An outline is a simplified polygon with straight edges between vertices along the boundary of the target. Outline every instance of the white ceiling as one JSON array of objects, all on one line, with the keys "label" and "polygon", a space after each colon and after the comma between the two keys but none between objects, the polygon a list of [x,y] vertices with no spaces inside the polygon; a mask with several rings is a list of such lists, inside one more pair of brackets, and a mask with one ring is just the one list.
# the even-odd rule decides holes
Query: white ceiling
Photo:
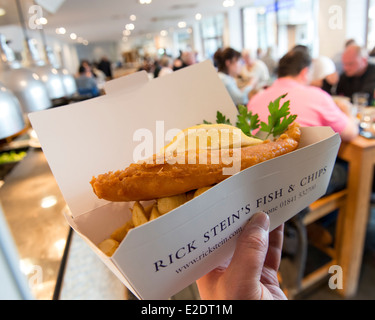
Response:
[{"label": "white ceiling", "polygon": [[[135,14],[138,19],[134,22],[135,28],[131,35],[135,35],[153,33],[158,33],[164,29],[177,28],[178,21],[183,21],[187,22],[188,26],[192,24],[196,13],[201,13],[203,17],[228,10],[229,9],[223,7],[223,0],[153,0],[151,4],[147,5],[141,5],[138,0],[65,0],[54,14],[44,10],[43,14],[48,19],[48,23],[44,28],[46,34],[56,35],[55,30],[59,27],[64,27],[67,31],[65,35],[60,36],[71,42],[69,35],[73,32],[79,36],[91,42],[110,41],[119,41],[122,37],[122,33],[127,23],[130,23],[130,15]],[[19,24],[15,1],[17,0],[0,0],[0,6],[6,10],[7,14],[0,18],[0,25],[15,24]],[[269,4],[274,0],[235,0],[235,7],[241,7],[255,5]],[[31,0],[20,0],[26,21],[31,15],[27,11],[34,2]]]}]

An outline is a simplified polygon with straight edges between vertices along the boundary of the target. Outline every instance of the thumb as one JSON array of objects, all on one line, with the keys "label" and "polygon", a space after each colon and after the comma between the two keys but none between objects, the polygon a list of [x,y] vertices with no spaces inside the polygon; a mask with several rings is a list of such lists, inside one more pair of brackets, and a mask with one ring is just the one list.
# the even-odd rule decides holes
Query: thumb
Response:
[{"label": "thumb", "polygon": [[270,221],[268,215],[262,212],[260,213],[256,213],[245,227],[237,241],[236,249],[231,262],[228,268],[231,268],[238,278],[238,280],[249,281],[254,285],[258,283],[260,280],[264,263],[268,249],[268,241]]}]

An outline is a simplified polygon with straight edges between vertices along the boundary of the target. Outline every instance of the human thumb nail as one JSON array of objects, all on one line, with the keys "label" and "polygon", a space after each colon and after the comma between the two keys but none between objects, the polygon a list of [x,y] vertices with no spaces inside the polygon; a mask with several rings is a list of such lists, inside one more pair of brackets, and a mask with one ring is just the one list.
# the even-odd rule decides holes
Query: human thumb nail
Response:
[{"label": "human thumb nail", "polygon": [[269,217],[266,213],[262,212],[261,212],[254,214],[249,223],[250,224],[253,226],[257,226],[265,230],[265,231],[269,231],[270,226],[270,222]]}]

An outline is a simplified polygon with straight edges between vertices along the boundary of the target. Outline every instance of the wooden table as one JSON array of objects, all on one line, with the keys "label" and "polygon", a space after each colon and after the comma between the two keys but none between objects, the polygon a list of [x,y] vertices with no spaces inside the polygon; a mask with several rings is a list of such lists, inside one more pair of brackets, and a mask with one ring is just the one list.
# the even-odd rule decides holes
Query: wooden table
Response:
[{"label": "wooden table", "polygon": [[338,265],[342,267],[343,275],[343,289],[339,292],[344,296],[350,298],[356,294],[361,269],[364,246],[370,206],[370,200],[374,175],[375,157],[375,139],[367,139],[359,136],[353,141],[349,143],[342,143],[339,153],[339,157],[349,163],[348,182],[347,188],[348,192],[347,197],[347,204],[344,213],[338,222],[339,234],[338,256],[337,259]]}]

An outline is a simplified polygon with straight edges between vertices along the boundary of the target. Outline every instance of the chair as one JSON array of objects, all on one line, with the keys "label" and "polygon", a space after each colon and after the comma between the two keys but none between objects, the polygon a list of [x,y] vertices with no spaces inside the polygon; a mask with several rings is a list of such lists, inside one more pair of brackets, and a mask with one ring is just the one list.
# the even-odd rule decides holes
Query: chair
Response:
[{"label": "chair", "polygon": [[[285,273],[286,267],[282,272],[280,268],[279,278],[285,293],[289,299],[293,299],[299,294],[314,286],[316,284],[329,276],[329,268],[333,265],[337,265],[337,249],[340,245],[341,231],[341,222],[345,209],[347,197],[347,191],[346,189],[321,198],[310,205],[308,213],[302,218],[302,224],[307,230],[307,238],[309,243],[330,257],[330,261],[307,275],[302,277],[294,276],[295,280],[294,285],[287,287],[283,285],[283,277],[285,277],[287,284],[294,283],[287,278],[292,276],[286,272]],[[338,217],[336,223],[335,240],[334,247],[331,247],[332,240],[327,232],[325,232],[323,228],[313,223],[327,215],[337,210],[338,210]],[[305,261],[304,257],[299,259]],[[291,270],[292,272],[296,272],[296,270]],[[307,254],[302,252],[301,255]]]}]

